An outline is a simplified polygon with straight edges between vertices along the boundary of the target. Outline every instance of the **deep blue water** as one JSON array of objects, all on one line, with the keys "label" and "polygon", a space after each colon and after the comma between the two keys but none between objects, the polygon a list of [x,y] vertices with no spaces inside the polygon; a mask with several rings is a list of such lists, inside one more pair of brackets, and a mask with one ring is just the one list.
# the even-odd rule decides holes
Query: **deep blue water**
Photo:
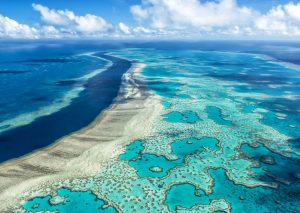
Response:
[{"label": "deep blue water", "polygon": [[[122,43],[118,46],[112,46],[113,54],[143,62],[147,65],[142,74],[149,88],[161,98],[164,109],[154,124],[155,130],[149,137],[138,138],[125,147],[124,153],[116,160],[107,162],[107,166],[94,178],[71,182],[64,182],[61,188],[54,190],[64,198],[70,198],[70,203],[49,204],[53,198],[53,192],[49,196],[32,198],[22,205],[27,211],[52,210],[57,209],[61,212],[66,212],[69,207],[85,207],[90,212],[96,212],[106,199],[123,211],[150,212],[175,212],[181,208],[186,208],[181,212],[207,212],[203,210],[214,201],[224,199],[220,209],[226,209],[225,200],[232,212],[298,212],[300,203],[299,155],[294,152],[299,151],[300,136],[299,101],[299,68],[292,69],[280,63],[273,63],[279,60],[298,63],[300,45],[295,43],[250,42],[242,41],[239,42],[167,42]],[[73,86],[77,83],[67,80],[59,83]],[[266,59],[258,54],[265,54],[277,59]],[[140,49],[121,49],[124,47],[144,47]],[[94,194],[99,195],[98,199],[94,199]],[[65,116],[63,108],[60,115]],[[289,151],[288,142],[293,149]],[[259,53],[254,55],[244,53]],[[278,187],[271,189],[270,185]],[[78,200],[79,194],[83,198]]]},{"label": "deep blue water", "polygon": [[[90,80],[80,78],[95,70],[107,66],[108,62],[99,58],[78,55],[92,51],[108,51],[134,47],[147,48],[171,51],[192,50],[240,52],[265,54],[279,60],[299,64],[300,44],[296,42],[270,42],[234,41],[168,42],[147,42],[143,41],[137,42],[123,41],[117,42],[105,41],[101,42],[89,41],[39,41],[35,42],[21,41],[8,41],[0,44],[0,151],[0,162],[23,155],[34,150],[50,144],[61,137],[85,126],[94,119],[96,115],[108,106],[117,94],[120,77],[126,70],[128,63],[118,65],[111,69],[117,71],[122,67],[120,73],[114,73],[118,76],[106,89],[105,93],[94,91],[94,87],[98,87],[95,82],[101,78],[104,82],[109,82],[108,73],[98,75]],[[283,84],[291,80],[289,73],[285,72],[277,75],[258,76],[256,72],[261,72],[260,67],[256,70],[251,61],[245,61],[234,58],[234,64],[223,58],[217,58],[210,60],[215,62],[210,66],[235,67],[248,65],[252,69],[245,75],[229,73],[226,69],[222,72],[215,73],[212,71],[206,75],[229,81],[243,82],[254,85],[253,89],[240,85],[240,91],[248,92],[258,90],[263,93],[263,87],[270,83]],[[299,100],[292,101],[279,99],[272,103],[262,102],[262,107],[271,109],[274,104],[283,105],[285,109],[277,109],[284,111],[291,123],[295,123],[293,114],[299,106]],[[161,82],[149,81],[149,87],[155,90],[158,94],[168,97],[174,96],[181,84],[173,82],[174,86],[167,87]],[[292,129],[281,125],[277,122],[277,128],[281,131],[285,128],[289,135],[297,138],[299,128]],[[67,95],[72,89],[77,89],[84,85],[85,91],[80,91],[80,98],[68,99],[73,93]],[[166,70],[162,70],[158,74],[152,73],[152,77],[159,75],[180,77],[181,73],[176,73]],[[85,104],[85,109],[92,108],[84,113],[78,113],[78,105],[83,104],[80,100],[91,104]],[[272,112],[261,121],[274,125]],[[194,122],[198,119],[196,115],[189,116],[182,120]],[[172,60],[179,61],[183,59],[175,56],[165,57],[165,61]],[[283,92],[279,89],[273,89],[274,96]],[[215,121],[225,122],[226,118],[215,117]],[[292,92],[298,92],[300,87],[293,87],[288,90],[297,90]],[[294,79],[293,84],[299,84],[299,79]],[[266,69],[266,74],[274,71]],[[13,121],[9,125],[5,122],[9,120]],[[265,92],[269,94],[270,90],[266,88]],[[76,120],[71,112],[76,113]],[[188,98],[188,95],[177,98]],[[264,80],[268,84],[260,84]],[[92,96],[97,95],[97,100]]]},{"label": "deep blue water", "polygon": [[[78,96],[71,100],[70,104],[49,115],[41,116],[26,125],[20,125],[0,133],[0,162],[14,158],[19,157],[32,151],[49,145],[58,139],[88,125],[101,111],[109,106],[118,93],[123,73],[127,71],[131,65],[132,62],[100,53],[94,55],[114,63],[110,67],[83,83],[82,86],[84,90],[79,92]],[[51,96],[58,96],[67,92],[71,89],[77,86],[77,81],[67,79],[71,77],[74,78],[80,75],[75,73],[67,74],[68,72],[61,69],[59,74],[53,70],[45,74],[38,73],[29,79],[10,79],[13,84],[33,84],[28,87],[36,86],[32,91],[29,87],[27,94],[23,94],[25,99],[29,99],[34,104],[24,104],[23,99],[8,93],[16,91],[22,90],[20,85],[16,85],[16,88],[7,89],[7,94],[0,95],[3,102],[8,101],[6,95],[14,96],[15,101],[11,101],[13,105],[12,107],[3,106],[2,109],[7,110],[12,110],[16,107],[21,108],[21,112],[27,108],[28,112],[34,110],[35,106],[41,107],[45,104],[52,105]],[[74,62],[67,59],[52,59],[32,59],[20,60],[13,62],[23,64],[34,63],[33,67],[41,66],[40,63],[45,64],[44,66],[50,66],[54,63],[57,68],[62,64]],[[88,68],[103,68],[105,62],[98,60],[94,60],[87,62],[92,64]],[[77,59],[72,68],[77,68],[78,72],[87,68],[78,64],[81,59]],[[32,78],[39,78],[39,74],[43,78],[42,83],[36,82]],[[55,84],[47,87],[42,84],[53,81],[56,80]],[[29,71],[30,72],[47,72],[40,68],[39,70]],[[12,113],[3,113],[3,117],[5,116],[10,117]],[[42,94],[34,99],[36,93]],[[7,74],[15,76],[20,74],[13,74]],[[65,69],[71,68],[65,65]],[[6,82],[6,78],[1,80]],[[64,79],[59,81],[56,79]],[[43,91],[35,91],[41,89]]]}]

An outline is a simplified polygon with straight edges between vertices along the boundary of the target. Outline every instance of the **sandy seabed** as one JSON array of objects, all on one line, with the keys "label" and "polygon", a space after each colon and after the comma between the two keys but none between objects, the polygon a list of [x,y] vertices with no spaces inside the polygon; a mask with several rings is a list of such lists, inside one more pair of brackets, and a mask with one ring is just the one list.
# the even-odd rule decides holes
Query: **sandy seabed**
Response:
[{"label": "sandy seabed", "polygon": [[[132,63],[132,67],[123,75],[121,88],[119,94],[115,99],[113,104],[106,110],[101,113],[89,126],[67,136],[46,148],[31,153],[26,156],[3,163],[0,167],[0,212],[11,212],[14,208],[18,207],[26,194],[31,190],[40,186],[46,187],[51,185],[56,182],[68,179],[92,177],[100,172],[105,162],[118,157],[123,151],[125,145],[136,139],[145,137],[151,134],[153,123],[159,114],[162,108],[159,97],[152,93],[145,85],[141,76],[141,71],[145,65],[140,63]],[[84,108],[81,112],[84,113]]]}]

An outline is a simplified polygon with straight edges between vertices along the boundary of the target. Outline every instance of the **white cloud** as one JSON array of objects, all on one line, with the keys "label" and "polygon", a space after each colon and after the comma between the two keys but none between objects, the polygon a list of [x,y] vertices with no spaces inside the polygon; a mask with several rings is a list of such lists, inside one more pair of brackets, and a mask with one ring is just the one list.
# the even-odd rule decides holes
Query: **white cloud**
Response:
[{"label": "white cloud", "polygon": [[56,11],[57,10],[51,10],[48,8],[42,5],[33,3],[32,6],[36,11],[40,12],[43,21],[48,24],[53,25],[59,25],[64,26],[69,24],[71,19],[74,19],[75,17],[74,13],[71,11],[66,10],[64,11],[60,10]]},{"label": "white cloud", "polygon": [[133,38],[137,37],[142,38],[199,38],[242,37],[246,36],[253,37],[261,37],[268,38],[266,35],[270,37],[295,37],[300,36],[300,3],[288,3],[284,5],[276,5],[264,14],[262,14],[253,9],[239,5],[235,0],[142,0],[140,4],[132,6],[130,10],[136,21],[135,26],[133,22],[130,27],[120,20],[118,24],[113,25],[102,17],[91,14],[80,16],[69,10],[58,10],[49,8],[39,4],[32,4],[33,9],[41,14],[41,23],[37,23],[33,26],[35,27],[20,23],[10,18],[0,14],[0,38],[100,38]]},{"label": "white cloud", "polygon": [[45,38],[58,38],[67,37],[69,36],[64,36],[63,32],[59,30],[52,26],[44,26],[40,27],[39,33],[40,37]]},{"label": "white cloud", "polygon": [[41,14],[41,18],[45,24],[52,25],[65,31],[70,31],[70,33],[75,33],[92,34],[104,32],[108,32],[112,27],[112,25],[102,18],[103,17],[87,14],[84,16],[78,16],[74,14],[74,12],[67,10],[59,10],[49,9],[49,8],[39,4],[32,4],[33,8]]},{"label": "white cloud", "polygon": [[246,7],[239,7],[234,0],[226,0],[203,2],[196,0],[144,0],[141,5],[135,5],[131,7],[131,11],[134,16],[139,22],[144,21],[148,21],[150,25],[154,28],[164,29],[168,28],[177,29],[203,27],[222,27],[236,25],[244,25],[249,23],[256,12]]},{"label": "white cloud", "polygon": [[125,34],[131,34],[130,29],[127,25],[121,22],[120,22],[118,26],[121,32],[123,32]]},{"label": "white cloud", "polygon": [[134,33],[139,34],[150,34],[151,32],[151,30],[141,26],[137,26],[139,27],[135,27],[133,30]]},{"label": "white cloud", "polygon": [[31,27],[27,25],[21,24],[14,20],[4,16],[0,15],[0,37],[3,38],[38,38],[38,30],[33,27]]},{"label": "white cloud", "polygon": [[293,36],[300,35],[300,3],[296,4],[292,3],[289,3],[285,5],[280,5],[271,9],[267,14],[263,15],[256,20],[256,28],[262,32],[260,33],[265,33],[271,35],[280,35]]},{"label": "white cloud", "polygon": [[101,17],[89,14],[87,14],[84,16],[77,16],[74,12],[67,10],[54,10],[44,6],[37,4],[32,4],[33,8],[41,14],[42,23],[37,23],[34,28],[28,25],[21,24],[14,20],[4,16],[0,15],[0,38],[28,38],[32,39],[45,38],[93,38],[116,37],[120,37],[126,35],[130,33],[130,29],[126,24],[122,23],[118,24],[119,29],[114,28],[112,24],[109,23]]},{"label": "white cloud", "polygon": [[144,20],[148,19],[149,17],[148,10],[139,5],[133,5],[130,9],[132,14],[133,14],[138,21],[141,22]]},{"label": "white cloud", "polygon": [[300,3],[296,4],[295,4],[291,2],[292,3],[289,3],[284,6],[284,10],[285,10],[287,15],[294,19],[294,21],[297,21],[299,25],[300,19]]},{"label": "white cloud", "polygon": [[216,36],[224,35],[229,36],[253,36],[260,37],[265,35],[274,36],[295,36],[300,35],[300,4],[290,3],[283,5],[278,5],[265,14],[261,14],[256,10],[246,7],[238,5],[236,0],[218,0],[214,1],[194,0],[143,0],[140,5],[135,5],[131,7],[131,12],[140,26],[148,26],[155,31],[163,30],[176,35],[175,30],[179,36],[189,34],[190,37],[194,37],[211,35]]}]

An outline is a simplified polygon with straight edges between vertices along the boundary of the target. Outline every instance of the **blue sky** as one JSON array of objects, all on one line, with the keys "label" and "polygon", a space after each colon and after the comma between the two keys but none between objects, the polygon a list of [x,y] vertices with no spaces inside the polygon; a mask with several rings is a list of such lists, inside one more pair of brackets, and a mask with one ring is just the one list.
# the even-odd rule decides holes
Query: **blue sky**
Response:
[{"label": "blue sky", "polygon": [[[39,21],[39,14],[32,10],[32,3],[42,4],[50,8],[61,9],[68,9],[73,11],[79,15],[83,15],[89,13],[101,16],[116,23],[121,21],[125,21],[132,25],[134,20],[130,12],[130,6],[138,4],[142,1],[140,0],[72,0],[72,2],[69,0],[20,0],[1,0],[0,7],[0,14],[7,16],[21,22],[28,24],[33,24]],[[289,0],[238,0],[237,3],[243,5],[254,8],[262,12],[265,12],[269,10],[274,6],[281,4],[285,4],[291,1]]]},{"label": "blue sky", "polygon": [[300,34],[300,1],[278,0],[142,0],[37,0],[0,0],[0,38],[65,38],[73,37],[82,38],[105,38],[109,37],[122,38],[128,38],[147,37],[151,38],[180,37],[184,38],[229,37],[243,37],[258,38],[267,37],[276,38],[287,37],[298,38]]},{"label": "blue sky", "polygon": [[84,15],[89,13],[101,16],[116,23],[122,20],[127,22],[132,22],[133,18],[130,13],[130,6],[136,4],[140,2],[139,0],[71,0],[35,0],[1,0],[0,7],[0,14],[7,16],[21,22],[28,24],[33,24],[39,21],[39,14],[35,12],[32,8],[32,3],[42,4],[50,8],[61,9],[68,9],[73,11],[79,15]]}]

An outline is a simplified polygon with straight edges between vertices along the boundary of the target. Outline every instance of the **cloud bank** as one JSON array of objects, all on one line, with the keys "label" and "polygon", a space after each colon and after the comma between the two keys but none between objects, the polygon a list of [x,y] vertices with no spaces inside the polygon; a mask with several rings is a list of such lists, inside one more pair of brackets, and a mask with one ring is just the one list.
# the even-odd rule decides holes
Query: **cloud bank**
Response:
[{"label": "cloud bank", "polygon": [[17,38],[37,38],[37,29],[28,26],[17,22],[16,21],[4,16],[0,15],[0,37]]},{"label": "cloud bank", "polygon": [[173,29],[200,28],[223,27],[229,27],[233,25],[243,25],[249,23],[255,12],[246,7],[238,7],[234,0],[224,0],[217,2],[209,2],[201,3],[201,1],[195,0],[144,0],[141,5],[135,5],[131,7],[131,11],[137,20],[138,21],[149,21],[152,27],[156,28]]},{"label": "cloud bank", "polygon": [[271,9],[267,14],[263,15],[256,20],[256,28],[261,31],[269,35],[277,35],[275,34],[290,36],[299,36],[300,34],[300,3],[297,4],[293,3],[289,3],[285,5],[280,5],[276,7]]},{"label": "cloud bank", "polygon": [[172,32],[177,31],[181,31],[188,34],[193,37],[197,37],[197,35],[219,35],[262,36],[266,35],[275,36],[287,36],[291,37],[299,35],[300,25],[300,3],[289,3],[285,5],[278,5],[265,14],[262,14],[254,9],[238,5],[236,0],[202,1],[198,0],[143,0],[140,5],[135,5],[131,7],[131,12],[139,24],[146,24],[157,30],[162,30]]},{"label": "cloud bank", "polygon": [[216,0],[212,1],[196,0],[142,0],[140,4],[134,5],[128,8],[136,22],[130,24],[134,27],[130,27],[121,20],[118,24],[113,24],[106,20],[102,17],[91,14],[80,16],[67,9],[63,10],[52,9],[40,4],[32,4],[33,9],[40,14],[40,22],[33,26],[26,25],[4,16],[0,14],[0,38],[29,38],[33,39],[44,38],[120,38],[192,38],[198,39],[216,37],[247,37],[251,38],[260,37],[288,37],[297,38],[300,34],[300,3],[295,3],[291,2],[284,5],[277,5],[264,14],[262,14],[254,9],[237,4],[236,0]]},{"label": "cloud bank", "polygon": [[103,18],[95,15],[87,14],[84,16],[76,16],[73,11],[65,10],[59,10],[49,9],[49,8],[39,4],[33,4],[33,9],[40,13],[43,22],[48,25],[54,26],[63,31],[68,32],[72,34],[74,33],[91,34],[100,33],[109,31],[113,26]]}]

